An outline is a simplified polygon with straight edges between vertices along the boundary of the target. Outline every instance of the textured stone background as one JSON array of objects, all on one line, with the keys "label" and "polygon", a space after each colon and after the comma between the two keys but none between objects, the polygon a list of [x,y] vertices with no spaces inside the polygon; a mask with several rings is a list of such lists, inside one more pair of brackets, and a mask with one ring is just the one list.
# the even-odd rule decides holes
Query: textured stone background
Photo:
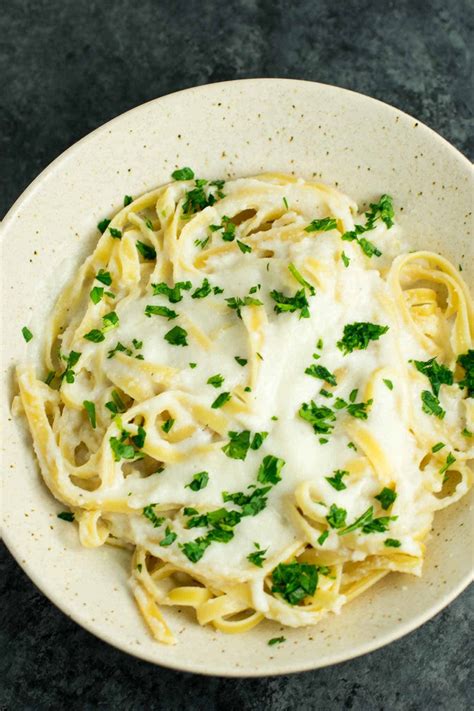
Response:
[{"label": "textured stone background", "polygon": [[[474,41],[474,3],[470,0],[299,0],[142,0],[133,4],[122,0],[10,0],[2,5],[0,16],[0,217],[28,184],[52,160],[74,142],[109,119],[145,101],[190,86],[229,79],[264,76],[301,78],[339,85],[382,99],[423,120],[472,159],[474,155],[472,124],[473,95],[469,45]],[[176,673],[130,658],[94,638],[58,611],[36,590],[6,551],[0,546],[0,709],[86,709],[239,710],[371,710],[469,709],[468,699],[472,689],[472,589],[467,591],[437,617],[412,634],[386,648],[342,665],[293,676],[255,680],[227,680]]]}]

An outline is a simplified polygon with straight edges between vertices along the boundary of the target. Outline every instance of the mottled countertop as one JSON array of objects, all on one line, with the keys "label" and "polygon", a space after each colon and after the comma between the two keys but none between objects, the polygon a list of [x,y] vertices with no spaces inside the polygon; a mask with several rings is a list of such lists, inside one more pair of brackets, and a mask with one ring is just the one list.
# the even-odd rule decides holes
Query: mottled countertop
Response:
[{"label": "mottled countertop", "polygon": [[[0,108],[0,218],[33,178],[62,151],[105,121],[147,100],[194,85],[247,77],[292,77],[344,86],[393,104],[431,126],[472,160],[474,153],[472,122],[473,96],[469,46],[474,43],[474,6],[472,0],[346,0],[286,0],[143,0],[135,5],[122,0],[11,0],[3,5],[0,20],[0,74],[2,81]],[[41,595],[0,543],[0,709],[90,709],[235,710],[384,710],[469,709],[468,696],[472,689],[472,586],[453,603],[419,630],[381,650],[338,666],[291,676],[246,680],[232,680],[183,674],[159,668],[130,657],[104,644],[73,623]]]}]

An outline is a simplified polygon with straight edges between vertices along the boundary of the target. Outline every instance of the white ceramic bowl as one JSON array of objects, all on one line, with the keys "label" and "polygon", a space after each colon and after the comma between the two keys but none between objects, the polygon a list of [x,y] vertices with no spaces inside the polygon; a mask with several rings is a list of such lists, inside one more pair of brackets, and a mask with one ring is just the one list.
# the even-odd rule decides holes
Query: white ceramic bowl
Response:
[{"label": "white ceramic bowl", "polygon": [[98,129],[65,152],[34,181],[8,213],[3,224],[3,364],[2,368],[3,446],[3,535],[8,548],[33,581],[59,608],[98,637],[138,657],[176,669],[229,676],[266,675],[302,671],[346,660],[381,646],[409,632],[441,610],[467,585],[472,575],[471,516],[468,498],[437,515],[422,579],[393,574],[314,628],[284,630],[287,643],[269,648],[267,640],[282,633],[280,625],[265,623],[243,636],[228,636],[198,625],[190,612],[165,611],[180,643],[171,648],[152,641],[127,588],[128,555],[113,548],[87,550],[80,547],[75,528],[55,518],[61,506],[55,502],[40,478],[27,431],[10,415],[14,364],[26,355],[20,328],[27,323],[36,332],[68,274],[90,250],[97,237],[96,223],[117,209],[124,194],[137,195],[167,181],[177,166],[190,165],[202,176],[215,178],[250,175],[264,171],[284,171],[307,177],[316,176],[363,202],[387,192],[394,196],[397,216],[414,248],[423,246],[442,253],[463,268],[473,283],[474,254],[468,233],[472,198],[473,177],[471,164],[442,138],[414,119],[381,102],[339,88],[294,80],[260,79],[209,85],[163,97],[130,111]]}]

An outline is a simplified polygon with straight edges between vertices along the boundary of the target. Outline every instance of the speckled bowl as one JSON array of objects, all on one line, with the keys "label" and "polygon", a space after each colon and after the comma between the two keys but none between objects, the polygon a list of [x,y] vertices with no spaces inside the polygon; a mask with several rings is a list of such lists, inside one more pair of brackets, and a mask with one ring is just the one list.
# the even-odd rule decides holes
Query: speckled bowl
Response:
[{"label": "speckled bowl", "polygon": [[40,479],[27,431],[10,413],[14,364],[26,356],[20,329],[26,323],[37,333],[66,276],[93,247],[98,219],[117,210],[124,194],[138,195],[168,180],[173,168],[188,164],[205,177],[245,176],[265,171],[285,171],[335,184],[362,203],[385,192],[394,195],[397,215],[413,247],[429,247],[464,265],[465,273],[472,281],[474,264],[473,250],[468,233],[473,183],[472,166],[459,152],[425,126],[396,109],[375,100],[340,88],[292,80],[265,79],[230,82],[195,88],[155,100],[114,119],[66,151],[33,182],[8,213],[2,226],[3,326],[2,404],[3,410],[3,535],[7,546],[32,580],[59,608],[98,637],[138,657],[173,668],[216,675],[245,676],[290,673],[336,663],[373,650],[413,630],[444,607],[468,584],[472,573],[472,518],[468,498],[437,515],[422,579],[392,574],[344,608],[340,616],[330,616],[315,628],[285,629],[286,644],[269,648],[266,640],[283,633],[279,624],[265,623],[243,636],[228,636],[198,625],[190,612],[165,611],[180,643],[171,648],[152,641],[127,588],[128,554],[108,547],[88,551],[79,545],[76,528],[55,518],[60,508]]}]

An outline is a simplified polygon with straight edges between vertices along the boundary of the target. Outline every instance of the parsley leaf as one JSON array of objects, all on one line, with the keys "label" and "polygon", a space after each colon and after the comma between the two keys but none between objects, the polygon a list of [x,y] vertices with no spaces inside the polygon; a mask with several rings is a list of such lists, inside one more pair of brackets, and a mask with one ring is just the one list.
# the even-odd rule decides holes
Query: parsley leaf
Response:
[{"label": "parsley leaf", "polygon": [[337,229],[337,220],[334,218],[328,217],[320,219],[314,219],[305,229],[306,232],[328,231],[332,230]]},{"label": "parsley leaf", "polygon": [[401,542],[398,539],[388,538],[383,542],[386,547],[390,547],[397,548],[401,546]]},{"label": "parsley leaf", "polygon": [[96,414],[95,405],[94,403],[90,401],[84,400],[83,403],[84,409],[85,409],[92,427],[94,430],[96,427]]},{"label": "parsley leaf", "polygon": [[75,514],[72,512],[64,511],[57,514],[57,518],[69,522],[73,522],[75,518]]},{"label": "parsley leaf", "polygon": [[429,391],[426,390],[421,393],[422,405],[422,410],[426,413],[438,417],[439,419],[443,419],[446,413],[444,409],[441,407],[439,399]]},{"label": "parsley leaf", "polygon": [[133,197],[128,195],[125,195],[123,201],[123,206],[125,207],[132,203],[133,201]]},{"label": "parsley leaf", "polygon": [[122,233],[119,229],[113,228],[109,228],[110,235],[115,239],[122,239]]},{"label": "parsley leaf", "polygon": [[445,463],[439,470],[439,474],[444,474],[450,467],[450,466],[456,462],[456,458],[450,451],[447,456]]},{"label": "parsley leaf", "polygon": [[281,480],[281,471],[286,461],[273,455],[266,455],[263,459],[258,471],[257,479],[260,483],[265,484],[269,483],[276,484]]},{"label": "parsley leaf", "polygon": [[250,253],[253,251],[252,250],[251,246],[248,245],[237,239],[237,244],[241,252],[245,254],[246,253]]},{"label": "parsley leaf", "polygon": [[29,329],[25,326],[22,329],[22,334],[24,339],[27,343],[33,339],[33,335]]},{"label": "parsley leaf", "polygon": [[439,442],[432,446],[431,450],[434,454],[435,453],[439,451],[446,446],[445,443],[441,442]]},{"label": "parsley leaf", "polygon": [[305,373],[319,379],[323,380],[328,383],[335,386],[337,385],[336,377],[325,367],[321,365],[312,364],[312,365],[305,369]]},{"label": "parsley leaf", "polygon": [[63,356],[63,358],[66,362],[66,368],[60,377],[66,379],[66,383],[74,383],[75,379],[75,373],[73,369],[77,363],[81,355],[79,352],[71,351],[68,356]]},{"label": "parsley leaf", "polygon": [[192,479],[191,482],[186,485],[185,484],[185,488],[190,488],[191,490],[196,492],[203,489],[207,486],[209,479],[209,475],[207,471],[202,471],[195,474]]},{"label": "parsley leaf", "polygon": [[101,233],[102,234],[105,232],[111,221],[110,219],[104,218],[103,220],[98,223],[97,227]]},{"label": "parsley leaf", "polygon": [[195,563],[199,561],[203,556],[211,541],[204,537],[199,537],[194,541],[185,543],[180,546],[182,550],[185,555],[191,562]]},{"label": "parsley leaf", "polygon": [[90,297],[93,303],[96,305],[100,302],[103,297],[104,292],[104,288],[102,287],[94,286],[90,292]]},{"label": "parsley leaf", "polygon": [[244,358],[238,357],[240,356],[235,356],[234,358],[239,365],[243,367],[244,366],[247,364],[248,360]]},{"label": "parsley leaf", "polygon": [[152,260],[156,259],[157,254],[155,248],[152,246],[137,240],[136,245],[137,250],[142,256],[146,260]]},{"label": "parsley leaf", "polygon": [[393,383],[391,380],[387,379],[383,379],[383,381],[386,386],[389,390],[393,390]]},{"label": "parsley leaf", "polygon": [[101,342],[105,340],[105,337],[101,330],[95,329],[93,329],[83,336],[85,337],[84,338],[92,342],[97,343]]},{"label": "parsley leaf", "polygon": [[355,350],[359,350],[366,349],[371,340],[377,340],[390,329],[388,326],[382,326],[368,322],[355,322],[351,324],[345,324],[343,332],[343,336],[341,340],[337,342],[337,347],[346,355]]},{"label": "parsley leaf", "polygon": [[345,267],[347,268],[349,266],[350,262],[350,258],[346,255],[344,251],[343,251],[341,255],[341,258]]},{"label": "parsley leaf", "polygon": [[160,541],[159,545],[162,547],[167,547],[171,545],[176,539],[178,535],[174,532],[167,526],[165,530],[165,537]]},{"label": "parsley leaf", "polygon": [[100,269],[98,273],[96,274],[95,279],[107,286],[111,286],[112,280],[110,272]]},{"label": "parsley leaf", "polygon": [[216,409],[220,408],[221,407],[231,399],[231,394],[228,392],[221,392],[216,398],[211,405],[211,408]]},{"label": "parsley leaf", "polygon": [[288,268],[293,277],[306,289],[308,289],[310,295],[315,295],[316,292],[314,287],[306,280],[304,278],[297,269],[294,264],[290,263],[288,266]]},{"label": "parsley leaf", "polygon": [[179,326],[174,326],[170,331],[166,333],[164,337],[167,342],[171,345],[180,346],[188,346],[187,337],[187,331]]},{"label": "parsley leaf", "polygon": [[238,297],[231,297],[225,299],[229,308],[236,310],[238,317],[241,318],[241,308],[244,306],[253,306],[251,305],[260,306],[264,304],[258,299],[248,296],[242,298]]},{"label": "parsley leaf", "polygon": [[173,287],[169,287],[165,282],[156,283],[151,285],[153,290],[153,295],[164,295],[168,298],[171,303],[177,303],[181,301],[183,297],[180,291],[186,291],[191,289],[192,285],[190,281],[184,282],[177,282]]},{"label": "parsley leaf", "polygon": [[294,562],[289,564],[281,563],[272,571],[272,593],[279,595],[291,605],[297,605],[307,597],[313,595],[316,591],[318,580],[318,574],[316,565]]},{"label": "parsley leaf", "polygon": [[221,387],[224,381],[224,377],[220,374],[216,374],[208,378],[207,383],[208,384],[212,385],[213,387],[217,388]]},{"label": "parsley leaf", "polygon": [[267,644],[270,646],[275,646],[273,645],[284,643],[286,640],[287,639],[283,636],[279,636],[281,637],[276,637],[269,640],[268,640]]},{"label": "parsley leaf", "polygon": [[134,447],[115,437],[111,437],[109,441],[114,457],[114,461],[120,461],[120,459],[131,460],[136,458],[137,453]]},{"label": "parsley leaf", "polygon": [[257,450],[262,446],[263,442],[266,438],[268,436],[268,432],[262,431],[264,432],[255,432],[254,436],[250,445],[251,449],[256,451]]},{"label": "parsley leaf", "polygon": [[328,537],[329,535],[329,530],[326,530],[318,537],[317,542],[318,544],[322,546]]},{"label": "parsley leaf", "polygon": [[331,424],[336,420],[336,416],[332,410],[325,406],[318,406],[313,400],[309,403],[303,403],[298,413],[300,417],[311,424],[315,433],[320,434],[330,434],[334,428],[334,424]]},{"label": "parsley leaf", "polygon": [[300,314],[299,318],[310,318],[309,305],[305,293],[305,288],[297,291],[294,296],[288,296],[276,290],[271,290],[270,295],[275,302],[274,311],[278,314],[288,312],[292,313],[300,309]]},{"label": "parsley leaf", "polygon": [[167,418],[161,426],[162,431],[166,433],[169,433],[175,422],[175,419],[171,418]]},{"label": "parsley leaf", "polygon": [[325,477],[326,481],[335,489],[339,491],[346,489],[347,487],[342,480],[344,476],[348,476],[349,472],[345,470],[338,469],[333,472],[335,476],[331,477]]},{"label": "parsley leaf", "polygon": [[347,511],[343,508],[339,508],[333,503],[330,508],[329,513],[326,517],[326,519],[330,526],[333,528],[339,529],[344,527],[346,522]]},{"label": "parsley leaf", "polygon": [[265,560],[265,555],[268,549],[263,550],[258,543],[253,543],[257,550],[256,550],[247,555],[247,560],[256,566],[262,568]]},{"label": "parsley leaf", "polygon": [[230,431],[228,434],[230,441],[222,447],[222,451],[230,458],[242,460],[245,460],[250,444],[250,431],[246,430],[239,432]]},{"label": "parsley leaf", "polygon": [[211,292],[212,288],[207,278],[204,278],[202,285],[193,292],[192,297],[194,299],[199,299],[207,297]]},{"label": "parsley leaf", "polygon": [[393,504],[397,497],[396,492],[389,488],[385,487],[381,491],[375,498],[380,501],[382,509],[385,510],[389,509],[392,504]]},{"label": "parsley leaf", "polygon": [[434,396],[438,396],[442,384],[453,385],[453,373],[446,367],[436,361],[436,357],[426,361],[420,361],[414,360],[413,362],[418,371],[425,375],[429,379]]},{"label": "parsley leaf", "polygon": [[467,388],[467,393],[468,397],[474,397],[474,349],[469,349],[466,353],[458,356],[457,361],[465,371],[465,376],[463,380],[459,381],[459,387],[463,388]]},{"label": "parsley leaf", "polygon": [[165,306],[157,305],[147,305],[144,312],[147,317],[151,317],[153,315],[161,316],[166,318],[170,320],[177,318],[178,314],[173,310]]},{"label": "parsley leaf", "polygon": [[241,516],[255,516],[266,507],[267,499],[266,495],[270,491],[271,486],[254,488],[251,494],[245,494],[242,492],[237,492],[233,493],[223,492],[222,494],[224,503],[230,501],[242,508]]},{"label": "parsley leaf", "polygon": [[166,517],[158,517],[153,509],[156,504],[151,504],[143,508],[143,515],[152,523],[154,528],[159,527],[164,521]]},{"label": "parsley leaf", "polygon": [[188,167],[182,167],[184,168],[174,170],[172,174],[172,178],[177,181],[181,181],[192,180],[194,177],[194,173],[192,169]]}]

